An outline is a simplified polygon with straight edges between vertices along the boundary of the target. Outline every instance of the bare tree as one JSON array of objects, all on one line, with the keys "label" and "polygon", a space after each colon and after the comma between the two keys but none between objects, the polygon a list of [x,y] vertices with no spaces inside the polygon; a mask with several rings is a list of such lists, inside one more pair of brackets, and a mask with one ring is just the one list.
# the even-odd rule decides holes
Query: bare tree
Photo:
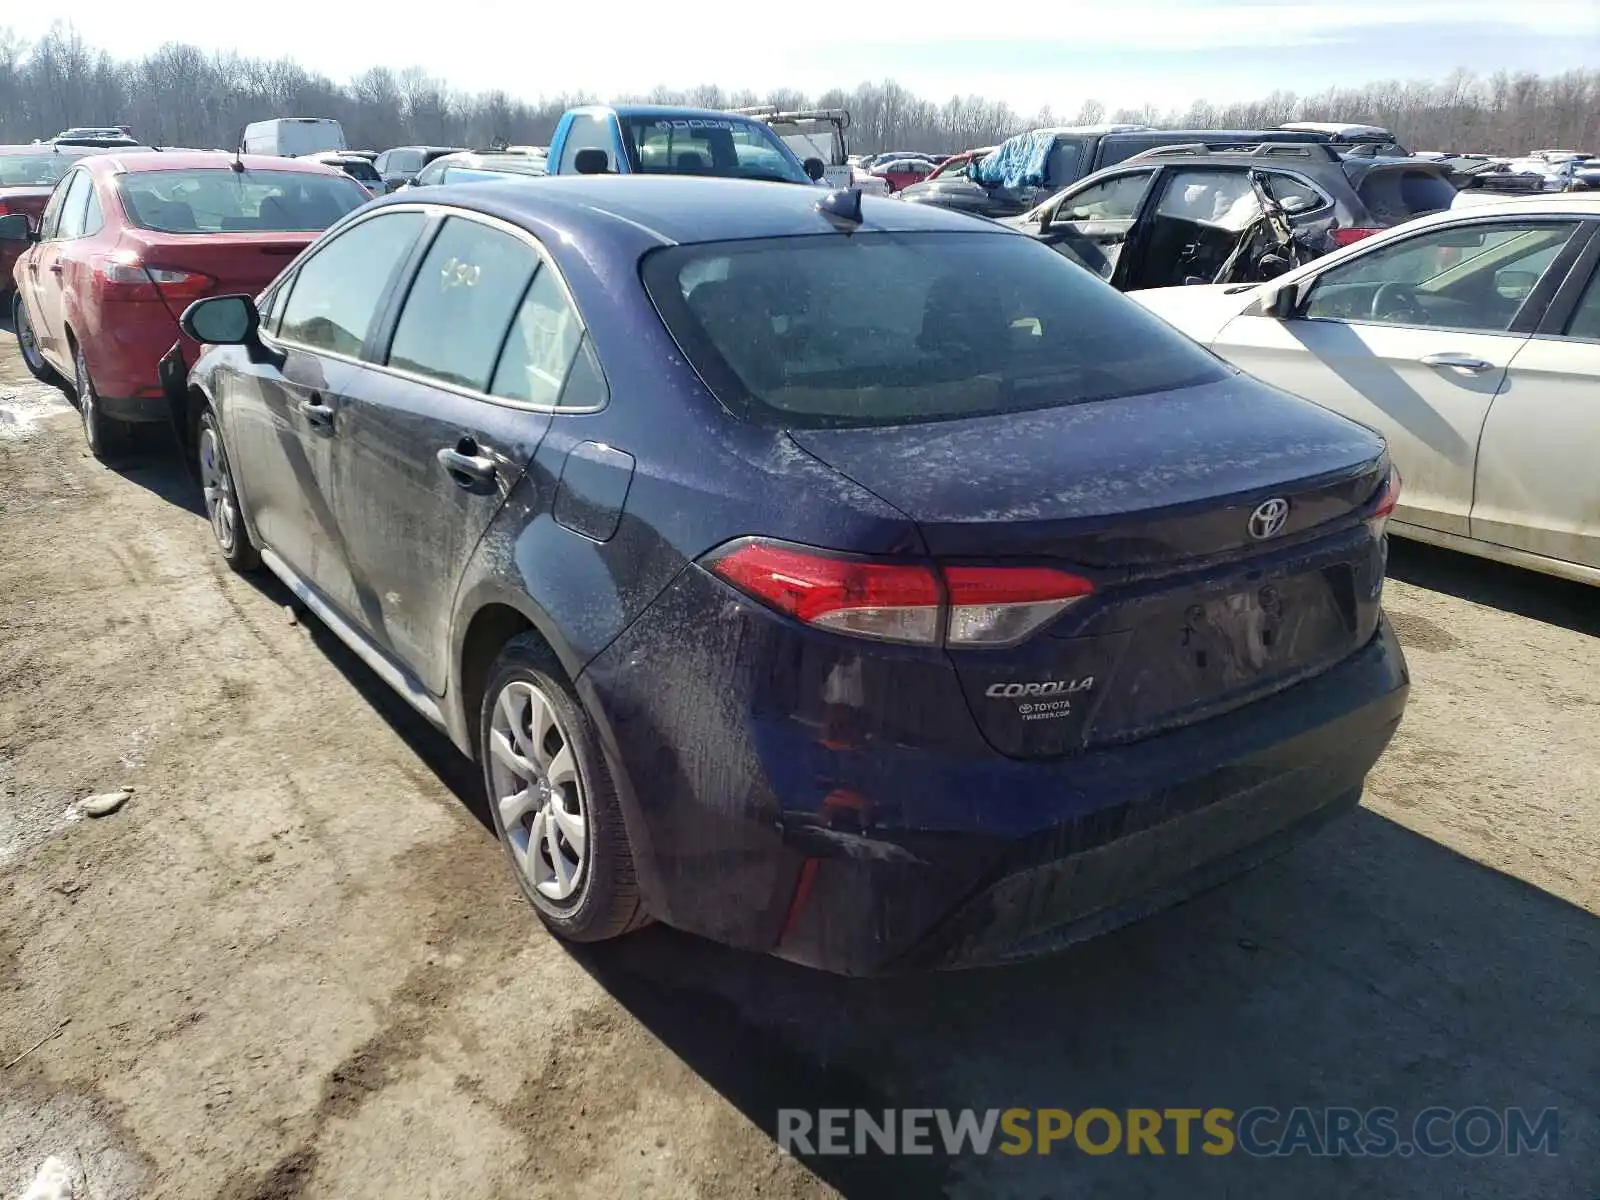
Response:
[{"label": "bare tree", "polygon": [[[209,55],[190,45],[171,43],[138,60],[117,60],[88,44],[72,26],[59,22],[32,46],[0,27],[0,138],[14,142],[49,136],[67,125],[129,122],[141,138],[160,144],[233,147],[245,123],[274,116],[325,116],[340,119],[352,144],[376,148],[410,142],[450,145],[548,141],[562,110],[594,100],[592,94],[519,100],[502,91],[456,94],[420,67],[374,67],[341,84],[287,59],[271,61],[230,54]],[[1251,102],[1217,104],[1201,99],[1167,111],[1150,104],[1123,106],[1111,114],[1100,100],[1083,100],[1071,123],[1096,124],[1111,119],[1180,128],[1270,128],[1290,120],[1350,120],[1386,125],[1416,148],[1518,153],[1542,146],[1600,151],[1600,69],[1547,76],[1501,72],[1485,78],[1460,69],[1434,81],[1378,81],[1305,96],[1281,90]],[[720,108],[769,103],[785,107],[847,108],[851,113],[853,149],[951,151],[992,144],[1022,129],[1055,126],[1070,110],[1047,104],[1027,118],[1006,104],[975,96],[952,96],[941,104],[916,96],[892,79],[829,90],[814,99],[792,88],[730,92],[713,83],[686,90],[658,87],[640,95],[656,102]]]}]

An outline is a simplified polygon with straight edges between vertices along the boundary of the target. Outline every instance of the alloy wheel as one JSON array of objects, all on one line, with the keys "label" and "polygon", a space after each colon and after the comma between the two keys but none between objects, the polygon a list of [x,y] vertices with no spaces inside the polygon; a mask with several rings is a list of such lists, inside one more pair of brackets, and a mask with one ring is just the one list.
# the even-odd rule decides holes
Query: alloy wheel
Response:
[{"label": "alloy wheel", "polygon": [[527,883],[546,899],[559,903],[572,900],[583,885],[588,859],[588,809],[571,739],[548,698],[533,683],[517,680],[505,685],[496,700],[489,738],[491,801],[496,805],[504,837]]},{"label": "alloy wheel", "polygon": [[198,450],[198,461],[207,514],[217,541],[224,554],[232,554],[237,540],[239,516],[234,487],[226,456],[219,437],[210,421],[205,421],[202,426]]},{"label": "alloy wheel", "polygon": [[45,370],[47,365],[40,352],[34,332],[28,319],[25,306],[21,302],[19,297],[13,307],[13,325],[21,353],[26,364],[33,373],[37,374]]},{"label": "alloy wheel", "polygon": [[82,350],[78,349],[75,358],[75,391],[86,440],[91,452],[98,456],[101,450],[100,425],[96,409],[97,401]]}]

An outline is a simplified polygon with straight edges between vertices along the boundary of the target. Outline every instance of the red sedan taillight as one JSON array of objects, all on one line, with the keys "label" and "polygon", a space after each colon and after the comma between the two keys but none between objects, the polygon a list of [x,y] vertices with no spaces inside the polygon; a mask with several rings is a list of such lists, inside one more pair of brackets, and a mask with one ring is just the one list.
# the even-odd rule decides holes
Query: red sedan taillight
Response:
[{"label": "red sedan taillight", "polygon": [[215,285],[215,279],[202,273],[147,264],[136,255],[123,251],[102,260],[95,268],[101,282],[101,298],[111,301],[166,300],[172,305],[183,306],[206,295]]},{"label": "red sedan taillight", "polygon": [[1046,567],[954,566],[889,563],[762,539],[748,539],[713,557],[707,565],[715,574],[752,597],[807,624],[859,637],[902,643],[980,648],[1012,645],[1032,633],[1071,604],[1093,593],[1093,583],[1079,576]]}]

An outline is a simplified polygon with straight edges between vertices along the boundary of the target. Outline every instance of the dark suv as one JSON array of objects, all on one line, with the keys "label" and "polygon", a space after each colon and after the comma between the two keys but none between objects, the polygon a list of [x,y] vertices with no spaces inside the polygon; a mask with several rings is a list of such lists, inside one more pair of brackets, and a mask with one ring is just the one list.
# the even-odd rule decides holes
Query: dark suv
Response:
[{"label": "dark suv", "polygon": [[1124,291],[1196,283],[1227,283],[1259,280],[1395,224],[1450,207],[1459,187],[1447,165],[1413,158],[1386,158],[1340,150],[1332,145],[1264,143],[1252,150],[1211,152],[1201,145],[1153,149],[1063,190],[1030,211],[1003,222],[1052,246]]},{"label": "dark suv", "polygon": [[389,149],[379,154],[374,161],[374,166],[388,191],[393,191],[415,178],[428,164],[445,155],[455,153],[465,149],[460,147],[422,146],[404,146]]},{"label": "dark suv", "polygon": [[1136,125],[1106,125],[1030,131],[1007,140],[998,150],[1014,149],[1025,143],[1037,148],[1036,169],[1023,178],[1004,179],[993,171],[993,161],[974,162],[961,171],[903,189],[899,198],[915,203],[927,203],[996,219],[1024,212],[1065,186],[1152,149],[1176,145],[1201,145],[1212,149],[1268,142],[1349,146],[1369,144],[1388,153],[1404,153],[1385,130],[1374,127],[1288,127],[1272,130],[1169,130]]}]

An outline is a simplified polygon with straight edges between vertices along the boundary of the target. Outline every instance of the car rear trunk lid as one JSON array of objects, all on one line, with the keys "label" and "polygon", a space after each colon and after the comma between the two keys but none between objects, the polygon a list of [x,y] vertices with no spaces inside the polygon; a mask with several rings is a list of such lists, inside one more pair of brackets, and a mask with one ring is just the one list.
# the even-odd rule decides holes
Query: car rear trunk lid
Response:
[{"label": "car rear trunk lid", "polygon": [[201,287],[186,286],[175,296],[164,288],[161,294],[176,318],[190,302],[204,295],[259,294],[307,246],[321,235],[317,232],[230,232],[226,234],[169,234],[145,229],[125,233],[121,248],[134,251],[144,267],[196,273],[213,281]]},{"label": "car rear trunk lid", "polygon": [[[1365,428],[1241,375],[1220,382],[1170,392],[994,417],[864,429],[796,430],[789,435],[812,454],[907,513],[918,524],[930,555],[942,562],[1055,566],[1091,578],[1097,590],[1016,647],[949,650],[975,719],[995,749],[1018,758],[1054,757],[1196,721],[1313,675],[1365,644],[1375,630],[1384,550],[1362,519],[1388,468],[1382,440]],[[1288,512],[1275,527],[1260,514],[1278,511],[1284,501]]]}]

